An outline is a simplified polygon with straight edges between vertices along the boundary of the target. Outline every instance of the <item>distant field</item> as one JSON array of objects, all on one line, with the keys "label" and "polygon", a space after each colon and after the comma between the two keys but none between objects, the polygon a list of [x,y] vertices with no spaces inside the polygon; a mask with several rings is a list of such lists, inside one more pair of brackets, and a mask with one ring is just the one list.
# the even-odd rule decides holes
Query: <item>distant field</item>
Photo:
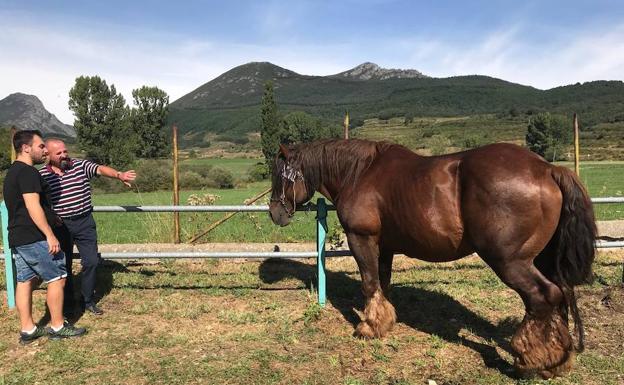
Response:
[{"label": "distant field", "polygon": [[[438,153],[451,152],[479,145],[498,142],[510,142],[524,145],[529,116],[500,116],[493,114],[476,115],[453,117],[415,117],[411,120],[406,121],[403,117],[392,118],[387,120],[377,119],[366,119],[363,126],[352,130],[352,137],[376,140],[390,140],[404,145],[422,154],[429,154],[433,151]],[[624,122],[604,123],[586,130],[581,116],[580,124],[581,159],[586,160],[624,160]],[[572,147],[568,155],[572,156]]]},{"label": "distant field", "polygon": [[[281,228],[272,224],[267,213],[239,213],[205,237],[200,240],[204,242],[268,242],[311,241],[315,239],[315,213],[297,213],[291,225]],[[141,243],[168,242],[172,240],[173,215],[169,213],[95,213],[101,243]],[[607,196],[624,196],[624,162],[582,162],[581,178],[586,185],[592,197]],[[142,193],[138,185],[138,191],[115,194],[94,193],[94,204],[99,206],[110,205],[172,205],[172,193],[166,191]],[[244,184],[235,189],[229,190],[210,189],[199,191],[180,191],[180,204],[187,204],[187,200],[190,195],[215,194],[221,196],[214,204],[223,205],[237,205],[267,189],[270,185],[268,181]],[[181,236],[183,241],[187,240],[210,224],[224,216],[226,213],[181,213]],[[239,180],[243,179],[249,166],[255,163],[255,159],[193,159],[184,161],[193,164],[204,164],[222,167],[231,171]],[[595,210],[598,220],[624,219],[624,204],[596,204]],[[330,228],[336,231],[340,228],[334,213],[330,213],[329,222]],[[267,204],[269,197],[265,197],[257,204]],[[569,167],[573,167],[572,162],[561,163]]]},{"label": "distant field", "polygon": [[[314,213],[298,213],[291,225],[281,228],[273,225],[266,213],[240,213],[214,231],[202,241],[217,242],[265,242],[310,241],[315,239]],[[126,214],[96,213],[101,243],[145,243],[171,240],[172,214],[147,213],[143,214]],[[584,162],[581,169],[581,178],[587,186],[592,197],[607,196],[622,196],[624,192],[624,162]],[[150,193],[98,194],[94,196],[94,205],[170,205],[172,200],[170,191]],[[222,196],[215,204],[229,205],[243,204],[244,200],[252,197],[270,186],[268,182],[251,183],[243,188],[228,190],[182,191],[180,201],[184,205],[190,194],[216,194]],[[224,215],[204,213],[192,214],[182,213],[181,217],[182,239],[189,239],[198,231]],[[600,204],[595,206],[596,216],[600,220],[624,219],[624,204]],[[334,212],[330,214],[329,223],[333,228],[339,226]],[[257,203],[267,204],[267,197]],[[573,167],[572,163],[562,163],[566,166]]]},{"label": "distant field", "polygon": [[251,166],[263,160],[261,159],[237,158],[198,158],[194,159],[186,159],[180,162],[180,166],[184,168],[184,165],[206,165],[223,168],[231,172],[236,180],[240,180],[245,179]]}]

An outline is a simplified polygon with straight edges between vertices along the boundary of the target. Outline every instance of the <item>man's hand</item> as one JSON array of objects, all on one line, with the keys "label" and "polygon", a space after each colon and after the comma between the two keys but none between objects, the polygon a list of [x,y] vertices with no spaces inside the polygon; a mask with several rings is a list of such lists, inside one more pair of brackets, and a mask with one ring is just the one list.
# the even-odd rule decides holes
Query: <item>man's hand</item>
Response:
[{"label": "man's hand", "polygon": [[118,173],[118,179],[120,179],[127,187],[131,187],[131,184],[128,182],[134,181],[136,178],[136,174],[135,170],[129,170],[127,171]]},{"label": "man's hand", "polygon": [[61,250],[59,241],[58,240],[54,235],[47,236],[48,250],[51,255],[55,255],[56,254]]}]

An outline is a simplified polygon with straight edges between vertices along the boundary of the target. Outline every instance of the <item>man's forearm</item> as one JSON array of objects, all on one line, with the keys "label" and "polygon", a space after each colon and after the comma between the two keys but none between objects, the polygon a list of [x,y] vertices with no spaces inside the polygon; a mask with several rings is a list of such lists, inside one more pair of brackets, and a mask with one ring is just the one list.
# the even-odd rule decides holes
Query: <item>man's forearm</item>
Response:
[{"label": "man's forearm", "polygon": [[101,164],[98,168],[98,174],[107,177],[119,179],[119,177],[122,172],[116,170],[111,167],[102,165]]}]

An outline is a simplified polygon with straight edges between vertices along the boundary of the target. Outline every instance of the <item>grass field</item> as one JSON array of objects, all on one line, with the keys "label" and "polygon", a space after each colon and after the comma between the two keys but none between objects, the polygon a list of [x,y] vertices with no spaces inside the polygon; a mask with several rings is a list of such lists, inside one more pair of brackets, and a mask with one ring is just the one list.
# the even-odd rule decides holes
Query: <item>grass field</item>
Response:
[{"label": "grass field", "polygon": [[245,158],[197,158],[195,159],[186,159],[180,162],[181,169],[186,165],[206,165],[216,167],[220,167],[230,171],[236,180],[242,180],[246,179],[250,167],[256,163],[262,161],[261,159]]},{"label": "grass field", "polygon": [[[483,384],[616,385],[624,382],[624,290],[619,282],[622,274],[622,253],[600,253],[594,266],[598,277],[595,284],[578,289],[579,304],[586,327],[586,351],[577,356],[576,368],[568,376],[548,381],[519,379],[513,371],[508,341],[523,315],[522,304],[518,296],[504,285],[479,259],[473,257],[452,263],[430,264],[398,257],[395,261],[391,300],[397,309],[398,323],[387,338],[371,341],[359,340],[351,336],[363,306],[357,268],[352,258],[328,259],[328,305],[322,309],[315,303],[315,265],[302,261],[250,261],[243,263],[225,261],[105,262],[98,272],[100,304],[106,312],[101,318],[85,315],[76,321],[90,330],[82,339],[61,341],[42,339],[24,348],[17,343],[18,320],[15,312],[0,307],[0,384],[304,384],[361,385],[366,384],[421,385],[432,379],[439,384]],[[44,290],[37,290],[34,302],[36,321],[43,315]]]}]

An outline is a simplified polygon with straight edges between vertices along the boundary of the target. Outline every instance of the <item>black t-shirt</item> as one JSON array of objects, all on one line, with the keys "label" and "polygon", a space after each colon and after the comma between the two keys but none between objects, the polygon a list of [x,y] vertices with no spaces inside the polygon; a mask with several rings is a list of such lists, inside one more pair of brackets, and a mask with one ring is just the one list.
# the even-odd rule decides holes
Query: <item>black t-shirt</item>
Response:
[{"label": "black t-shirt", "polygon": [[47,184],[42,178],[36,168],[20,161],[15,161],[11,166],[8,171],[4,181],[3,192],[6,206],[7,206],[9,218],[8,230],[9,236],[9,247],[15,247],[41,241],[47,239],[44,235],[37,227],[28,213],[22,193],[39,193],[40,203],[44,211],[49,224],[52,226],[56,221],[56,217],[51,208],[48,192],[49,188]]}]

